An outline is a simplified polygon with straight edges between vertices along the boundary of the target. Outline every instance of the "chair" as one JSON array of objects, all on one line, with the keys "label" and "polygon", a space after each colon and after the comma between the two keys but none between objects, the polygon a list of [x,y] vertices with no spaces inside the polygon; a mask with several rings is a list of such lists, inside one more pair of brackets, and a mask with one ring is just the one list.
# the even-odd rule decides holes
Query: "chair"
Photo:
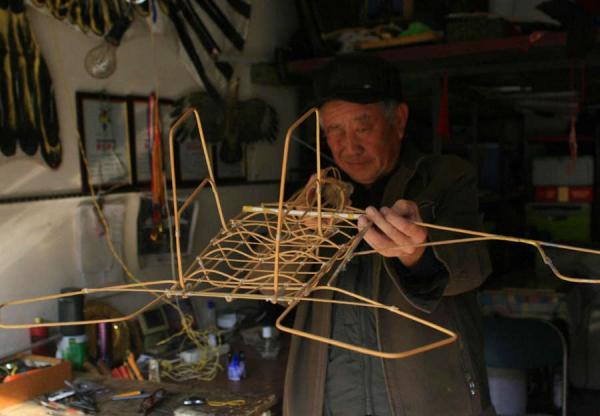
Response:
[{"label": "chair", "polygon": [[[566,416],[567,394],[567,347],[564,337],[558,328],[548,321],[534,318],[513,318],[498,316],[489,316],[484,318],[485,359],[487,367],[505,369],[525,370],[558,365],[562,364],[563,371],[562,400],[562,415]],[[500,399],[507,399],[503,397],[498,397],[498,393],[491,390],[492,401],[496,407],[501,407]],[[494,380],[490,379],[490,387]]]}]

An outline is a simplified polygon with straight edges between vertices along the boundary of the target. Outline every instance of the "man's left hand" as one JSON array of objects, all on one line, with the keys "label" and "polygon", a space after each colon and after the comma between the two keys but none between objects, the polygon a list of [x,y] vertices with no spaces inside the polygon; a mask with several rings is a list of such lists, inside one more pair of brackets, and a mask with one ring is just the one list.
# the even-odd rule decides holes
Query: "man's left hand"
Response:
[{"label": "man's left hand", "polygon": [[415,202],[407,200],[398,200],[391,208],[383,207],[379,210],[371,206],[367,207],[365,215],[360,217],[358,221],[359,229],[367,226],[370,220],[373,224],[364,237],[368,244],[380,254],[386,257],[397,257],[407,267],[411,267],[418,262],[425,251],[425,247],[413,247],[427,241],[427,229],[413,223],[421,220],[418,207]]}]

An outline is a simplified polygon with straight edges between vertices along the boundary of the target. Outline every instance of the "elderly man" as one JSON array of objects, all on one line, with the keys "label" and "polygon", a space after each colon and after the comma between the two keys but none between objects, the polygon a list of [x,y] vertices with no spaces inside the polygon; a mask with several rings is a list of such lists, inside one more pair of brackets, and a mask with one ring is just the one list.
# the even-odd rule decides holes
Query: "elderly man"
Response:
[{"label": "elderly man", "polygon": [[[414,220],[474,229],[480,227],[475,173],[467,163],[456,157],[421,154],[404,134],[410,111],[402,99],[399,75],[391,63],[363,55],[349,55],[336,58],[317,74],[314,86],[322,118],[322,126],[335,162],[355,188],[351,198],[354,206],[366,209],[366,215],[359,220],[360,227],[373,223],[364,239],[378,253],[371,256],[356,256],[337,280],[337,286],[378,300],[443,326],[459,334],[457,343],[402,360],[385,360],[294,337],[290,348],[283,405],[285,415],[363,416],[410,415],[493,415],[494,411],[490,403],[483,354],[480,312],[474,290],[483,282],[489,271],[489,262],[484,245],[471,244],[414,248],[406,245],[457,237],[447,233],[423,228],[414,224]],[[294,324],[296,328],[350,343],[384,351],[399,351],[425,344],[439,338],[433,331],[388,313],[357,306],[308,302],[298,308]]]}]

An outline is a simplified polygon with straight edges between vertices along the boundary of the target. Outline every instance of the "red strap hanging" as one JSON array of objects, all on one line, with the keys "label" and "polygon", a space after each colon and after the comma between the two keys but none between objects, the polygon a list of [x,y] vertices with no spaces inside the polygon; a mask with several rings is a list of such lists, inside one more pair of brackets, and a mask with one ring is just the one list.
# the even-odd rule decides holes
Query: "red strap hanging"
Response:
[{"label": "red strap hanging", "polygon": [[437,127],[436,131],[439,136],[445,138],[450,138],[450,128],[448,102],[448,76],[445,72],[442,77],[442,90],[440,98],[439,109],[438,114]]},{"label": "red strap hanging", "polygon": [[157,240],[159,233],[163,232],[162,221],[163,208],[166,202],[165,194],[163,185],[164,181],[162,141],[162,136],[160,124],[160,117],[158,100],[157,95],[153,93],[149,96],[148,105],[148,134],[150,150],[151,183],[152,217],[153,229],[152,227],[151,240]]}]

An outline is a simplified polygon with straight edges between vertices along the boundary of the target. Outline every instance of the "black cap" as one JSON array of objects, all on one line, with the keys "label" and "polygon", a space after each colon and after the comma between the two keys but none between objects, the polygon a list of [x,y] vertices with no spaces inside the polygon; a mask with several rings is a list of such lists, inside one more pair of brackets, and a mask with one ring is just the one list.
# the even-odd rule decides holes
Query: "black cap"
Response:
[{"label": "black cap", "polygon": [[328,101],[336,99],[365,104],[391,99],[402,101],[401,79],[396,67],[390,62],[376,56],[363,53],[351,53],[337,56],[315,73],[313,85],[315,99],[314,106],[319,106]]}]

